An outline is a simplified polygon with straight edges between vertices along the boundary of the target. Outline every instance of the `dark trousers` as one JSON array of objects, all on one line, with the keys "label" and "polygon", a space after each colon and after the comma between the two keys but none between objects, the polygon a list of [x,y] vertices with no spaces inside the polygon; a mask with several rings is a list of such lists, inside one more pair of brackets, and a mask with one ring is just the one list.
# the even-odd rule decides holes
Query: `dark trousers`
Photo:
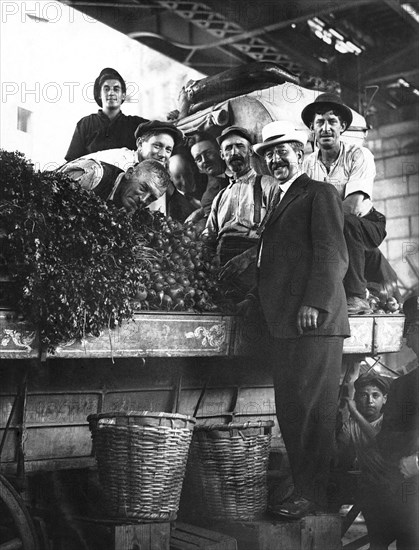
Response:
[{"label": "dark trousers", "polygon": [[[345,214],[344,219],[344,233],[349,255],[349,263],[348,270],[344,279],[344,285],[347,296],[357,296],[365,299],[365,293],[367,281],[366,276],[366,266],[369,265],[368,275],[379,279],[379,275],[372,274],[374,267],[379,265],[375,251],[382,242],[386,235],[385,227],[386,223],[385,216],[380,213],[373,208],[370,213],[363,217],[359,217],[352,214]],[[381,255],[381,251],[377,252]]]},{"label": "dark trousers", "polygon": [[418,504],[419,500],[418,489],[418,476],[402,481],[396,486],[390,488],[384,487],[386,479],[381,486],[370,486],[360,491],[358,503],[359,503],[366,522],[371,550],[387,550],[390,544],[395,540],[397,550],[417,550],[419,546],[419,515]]},{"label": "dark trousers", "polygon": [[331,458],[334,448],[334,439],[338,400],[339,381],[342,361],[343,337],[337,336],[304,336],[294,339],[279,339],[271,338],[269,346],[270,360],[273,371],[277,417],[288,455],[293,476],[295,494],[314,501],[322,506],[326,504],[326,492]]}]

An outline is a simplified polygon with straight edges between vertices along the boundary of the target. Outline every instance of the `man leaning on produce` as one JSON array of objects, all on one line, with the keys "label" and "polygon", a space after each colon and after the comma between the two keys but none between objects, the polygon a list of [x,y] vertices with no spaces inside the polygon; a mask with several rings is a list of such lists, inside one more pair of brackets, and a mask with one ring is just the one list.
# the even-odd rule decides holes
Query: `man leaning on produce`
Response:
[{"label": "man leaning on produce", "polygon": [[297,519],[325,508],[329,466],[333,446],[343,345],[343,340],[350,334],[343,280],[348,264],[348,255],[343,232],[344,217],[341,198],[333,186],[310,179],[302,170],[304,144],[308,138],[290,122],[272,122],[262,129],[263,142],[254,146],[255,152],[264,158],[270,171],[276,178],[278,191],[259,230],[260,236],[257,257],[257,283],[238,310],[252,318],[259,310],[267,338],[266,355],[273,372],[277,418],[289,458],[295,491],[285,502],[276,502],[271,511],[286,518]]},{"label": "man leaning on produce", "polygon": [[119,208],[124,208],[128,213],[132,213],[140,206],[147,206],[159,198],[165,193],[170,182],[169,174],[162,164],[151,159],[140,162],[124,171],[117,167],[107,163],[87,158],[67,163],[59,171],[68,175],[85,189],[93,192],[104,200],[111,201]]},{"label": "man leaning on produce", "polygon": [[[151,120],[138,125],[135,131],[136,150],[132,150],[125,147],[100,151],[86,155],[72,162],[77,163],[86,158],[98,161],[126,171],[133,167],[137,162],[151,159],[157,161],[167,169],[169,159],[175,149],[183,143],[183,133],[170,122]],[[165,208],[166,214],[183,223],[194,209],[188,199],[178,191],[172,181],[169,181],[165,191],[166,195]]]}]

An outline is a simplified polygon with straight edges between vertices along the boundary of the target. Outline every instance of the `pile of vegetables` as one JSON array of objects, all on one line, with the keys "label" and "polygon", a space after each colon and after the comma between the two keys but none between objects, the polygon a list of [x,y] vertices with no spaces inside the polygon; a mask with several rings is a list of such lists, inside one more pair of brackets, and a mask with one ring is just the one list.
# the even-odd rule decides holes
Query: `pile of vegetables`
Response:
[{"label": "pile of vegetables", "polygon": [[145,209],[137,211],[133,218],[132,222],[139,240],[143,240],[142,257],[148,252],[149,263],[147,272],[143,274],[142,280],[137,289],[136,298],[136,309],[147,310],[184,311],[195,312],[212,312],[218,309],[213,300],[220,302],[222,298],[222,293],[218,285],[217,274],[218,270],[213,261],[213,250],[207,247],[198,234],[192,224],[184,225],[158,212],[154,212]]},{"label": "pile of vegetables", "polygon": [[0,236],[1,242],[0,279],[8,278],[9,284],[1,283],[10,305],[20,315],[38,329],[42,346],[52,352],[57,344],[91,335],[99,335],[102,330],[114,327],[132,316],[135,310],[153,310],[207,312],[217,310],[212,297],[218,294],[216,270],[211,263],[211,253],[199,239],[192,226],[183,226],[159,213],[141,209],[132,217],[79,186],[65,175],[54,172],[36,172],[22,154],[0,150],[1,189],[0,202]]}]

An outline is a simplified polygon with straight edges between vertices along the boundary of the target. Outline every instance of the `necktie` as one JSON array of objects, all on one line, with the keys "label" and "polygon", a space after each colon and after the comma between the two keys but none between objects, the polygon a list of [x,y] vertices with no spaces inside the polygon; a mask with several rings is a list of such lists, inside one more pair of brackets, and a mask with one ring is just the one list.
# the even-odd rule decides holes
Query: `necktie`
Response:
[{"label": "necktie", "polygon": [[270,220],[273,214],[280,202],[282,194],[282,190],[279,186],[276,194],[272,200],[268,208],[267,212],[258,229],[257,232],[260,236],[262,234],[267,224]]}]

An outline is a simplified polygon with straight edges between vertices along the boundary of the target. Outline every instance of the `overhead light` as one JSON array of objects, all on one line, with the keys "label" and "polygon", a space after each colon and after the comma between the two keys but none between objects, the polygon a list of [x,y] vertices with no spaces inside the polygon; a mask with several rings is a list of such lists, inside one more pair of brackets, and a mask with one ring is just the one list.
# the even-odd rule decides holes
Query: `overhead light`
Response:
[{"label": "overhead light", "polygon": [[330,28],[330,33],[338,39],[340,40],[344,40],[344,36],[332,28]]},{"label": "overhead light", "polygon": [[401,3],[401,8],[408,13],[418,24],[419,22],[419,14],[411,4],[407,3],[403,3],[402,5]]},{"label": "overhead light", "polygon": [[399,78],[397,81],[398,84],[403,87],[409,88],[410,86],[410,84],[403,78]]},{"label": "overhead light", "polygon": [[404,88],[416,96],[419,96],[419,90],[412,84],[407,81],[402,77],[400,77],[395,81],[387,85],[387,88],[390,89]]},{"label": "overhead light", "polygon": [[363,48],[358,46],[351,41],[346,39],[342,34],[335,29],[331,27],[326,28],[325,22],[315,16],[313,19],[309,19],[307,22],[310,28],[315,35],[328,45],[332,45],[339,52],[344,54],[347,53],[357,55],[362,54]]}]

